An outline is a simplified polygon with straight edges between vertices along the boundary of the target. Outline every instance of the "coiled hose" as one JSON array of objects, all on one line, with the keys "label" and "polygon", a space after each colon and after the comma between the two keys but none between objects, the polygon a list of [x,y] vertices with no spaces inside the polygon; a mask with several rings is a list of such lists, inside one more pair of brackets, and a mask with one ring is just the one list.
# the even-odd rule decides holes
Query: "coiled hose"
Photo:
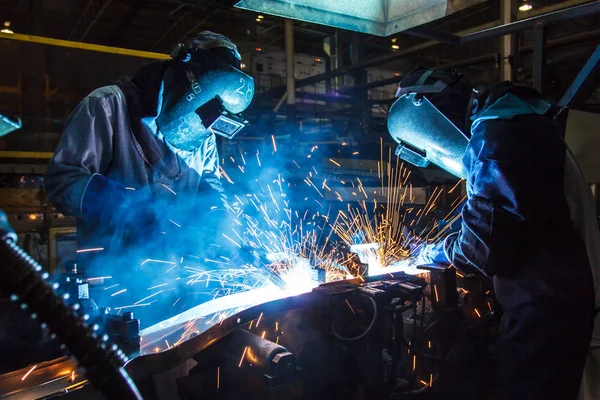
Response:
[{"label": "coiled hose", "polygon": [[21,303],[22,308],[29,309],[31,316],[47,326],[76,358],[86,370],[86,374],[91,383],[109,399],[138,400],[142,398],[134,383],[122,367],[126,360],[125,356],[114,344],[111,348],[106,342],[109,337],[97,338],[93,329],[86,326],[84,321],[88,316],[79,317],[72,308],[66,305],[61,297],[54,292],[58,285],[52,286],[46,282],[48,274],[41,274],[42,267],[16,244],[16,234],[9,225],[5,214],[0,210],[0,290],[10,294]]}]

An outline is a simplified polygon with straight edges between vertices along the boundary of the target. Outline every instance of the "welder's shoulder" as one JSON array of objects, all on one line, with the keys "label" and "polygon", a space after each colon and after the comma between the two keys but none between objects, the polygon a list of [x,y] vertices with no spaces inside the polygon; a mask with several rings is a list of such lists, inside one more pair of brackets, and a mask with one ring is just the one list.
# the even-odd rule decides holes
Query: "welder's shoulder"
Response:
[{"label": "welder's shoulder", "polygon": [[125,98],[120,88],[116,85],[110,85],[108,86],[100,87],[91,92],[86,98],[87,102],[98,104],[103,104],[101,105],[106,108],[125,107]]}]

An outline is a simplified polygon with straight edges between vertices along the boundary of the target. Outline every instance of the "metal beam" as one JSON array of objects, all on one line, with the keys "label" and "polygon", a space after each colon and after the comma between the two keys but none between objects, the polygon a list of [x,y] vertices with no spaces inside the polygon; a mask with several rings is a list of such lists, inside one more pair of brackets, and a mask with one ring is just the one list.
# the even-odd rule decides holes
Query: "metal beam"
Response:
[{"label": "metal beam", "polygon": [[491,38],[498,37],[533,28],[536,24],[541,23],[546,24],[562,20],[573,19],[595,14],[600,12],[600,1],[598,0],[589,3],[556,11],[507,24],[461,36],[461,45],[475,41]]},{"label": "metal beam", "polygon": [[71,41],[50,38],[37,36],[18,34],[12,34],[0,33],[0,39],[4,39],[35,43],[70,48],[107,53],[144,58],[151,59],[169,59],[170,55],[166,54],[128,49],[109,46],[98,45],[86,43]]},{"label": "metal beam", "polygon": [[542,21],[535,25],[533,35],[533,87],[540,92],[541,95],[544,96],[546,75],[546,51],[547,39],[546,28]]},{"label": "metal beam", "polygon": [[401,33],[420,38],[438,41],[438,42],[443,43],[456,45],[460,44],[460,37],[453,34],[449,34],[435,30],[427,28],[421,27],[415,27],[410,29],[403,31]]},{"label": "metal beam", "polygon": [[570,105],[572,101],[580,89],[584,84],[590,75],[596,68],[600,60],[600,45],[598,45],[588,60],[584,65],[566,92],[561,99],[559,103],[561,105],[566,106]]},{"label": "metal beam", "polygon": [[[515,75],[513,65],[514,57],[516,50],[516,46],[515,35],[508,35],[501,37],[500,42],[501,55],[500,66],[500,76],[502,81],[514,81]],[[510,24],[516,20],[516,11],[517,7],[516,0],[501,0],[501,20],[502,24]]]}]

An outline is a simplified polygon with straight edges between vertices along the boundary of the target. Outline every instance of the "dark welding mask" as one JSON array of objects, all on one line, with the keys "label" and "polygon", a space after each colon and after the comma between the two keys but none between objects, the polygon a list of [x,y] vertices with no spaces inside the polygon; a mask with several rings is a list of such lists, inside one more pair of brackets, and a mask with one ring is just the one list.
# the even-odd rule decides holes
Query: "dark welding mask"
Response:
[{"label": "dark welding mask", "polygon": [[[436,71],[430,70],[421,70],[422,74],[408,86],[398,88],[397,94],[398,98],[389,110],[388,121],[388,129],[392,137],[398,144],[395,154],[406,161],[419,167],[427,167],[431,162],[459,178],[465,176],[462,164],[462,159],[469,141],[468,137],[459,127],[463,128],[470,97],[470,93],[461,93],[457,96],[451,96],[452,86],[459,80],[451,76],[445,79],[430,79]],[[450,96],[442,96],[446,90]],[[465,92],[465,88],[460,88],[461,92]],[[439,101],[445,97],[445,101]]]},{"label": "dark welding mask", "polygon": [[201,39],[196,38],[190,42],[177,45],[171,55],[175,61],[167,70],[164,77],[164,90],[162,107],[157,118],[157,124],[161,133],[174,146],[183,150],[191,150],[199,147],[209,135],[215,134],[230,138],[234,137],[248,123],[241,114],[249,105],[254,95],[254,79],[240,70],[241,58],[235,46],[224,36],[203,31]]}]

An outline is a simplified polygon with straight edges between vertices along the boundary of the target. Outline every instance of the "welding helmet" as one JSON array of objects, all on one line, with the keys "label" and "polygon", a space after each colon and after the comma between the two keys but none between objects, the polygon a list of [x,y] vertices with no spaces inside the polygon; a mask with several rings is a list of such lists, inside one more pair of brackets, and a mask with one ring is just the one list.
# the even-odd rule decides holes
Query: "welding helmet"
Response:
[{"label": "welding helmet", "polygon": [[390,109],[388,119],[388,130],[398,145],[396,153],[399,157],[419,167],[426,167],[432,163],[458,177],[464,177],[462,159],[469,141],[469,125],[468,112],[473,96],[472,86],[456,71],[439,71],[421,68],[417,68],[404,76],[397,92],[397,99]]},{"label": "welding helmet", "polygon": [[174,60],[163,76],[164,88],[162,103],[156,122],[163,136],[174,146],[183,150],[191,150],[200,146],[206,137],[214,133],[229,138],[233,137],[248,123],[241,114],[249,105],[254,95],[254,80],[240,70],[241,58],[236,46],[223,35],[205,31],[193,38],[176,46],[171,55]]}]

